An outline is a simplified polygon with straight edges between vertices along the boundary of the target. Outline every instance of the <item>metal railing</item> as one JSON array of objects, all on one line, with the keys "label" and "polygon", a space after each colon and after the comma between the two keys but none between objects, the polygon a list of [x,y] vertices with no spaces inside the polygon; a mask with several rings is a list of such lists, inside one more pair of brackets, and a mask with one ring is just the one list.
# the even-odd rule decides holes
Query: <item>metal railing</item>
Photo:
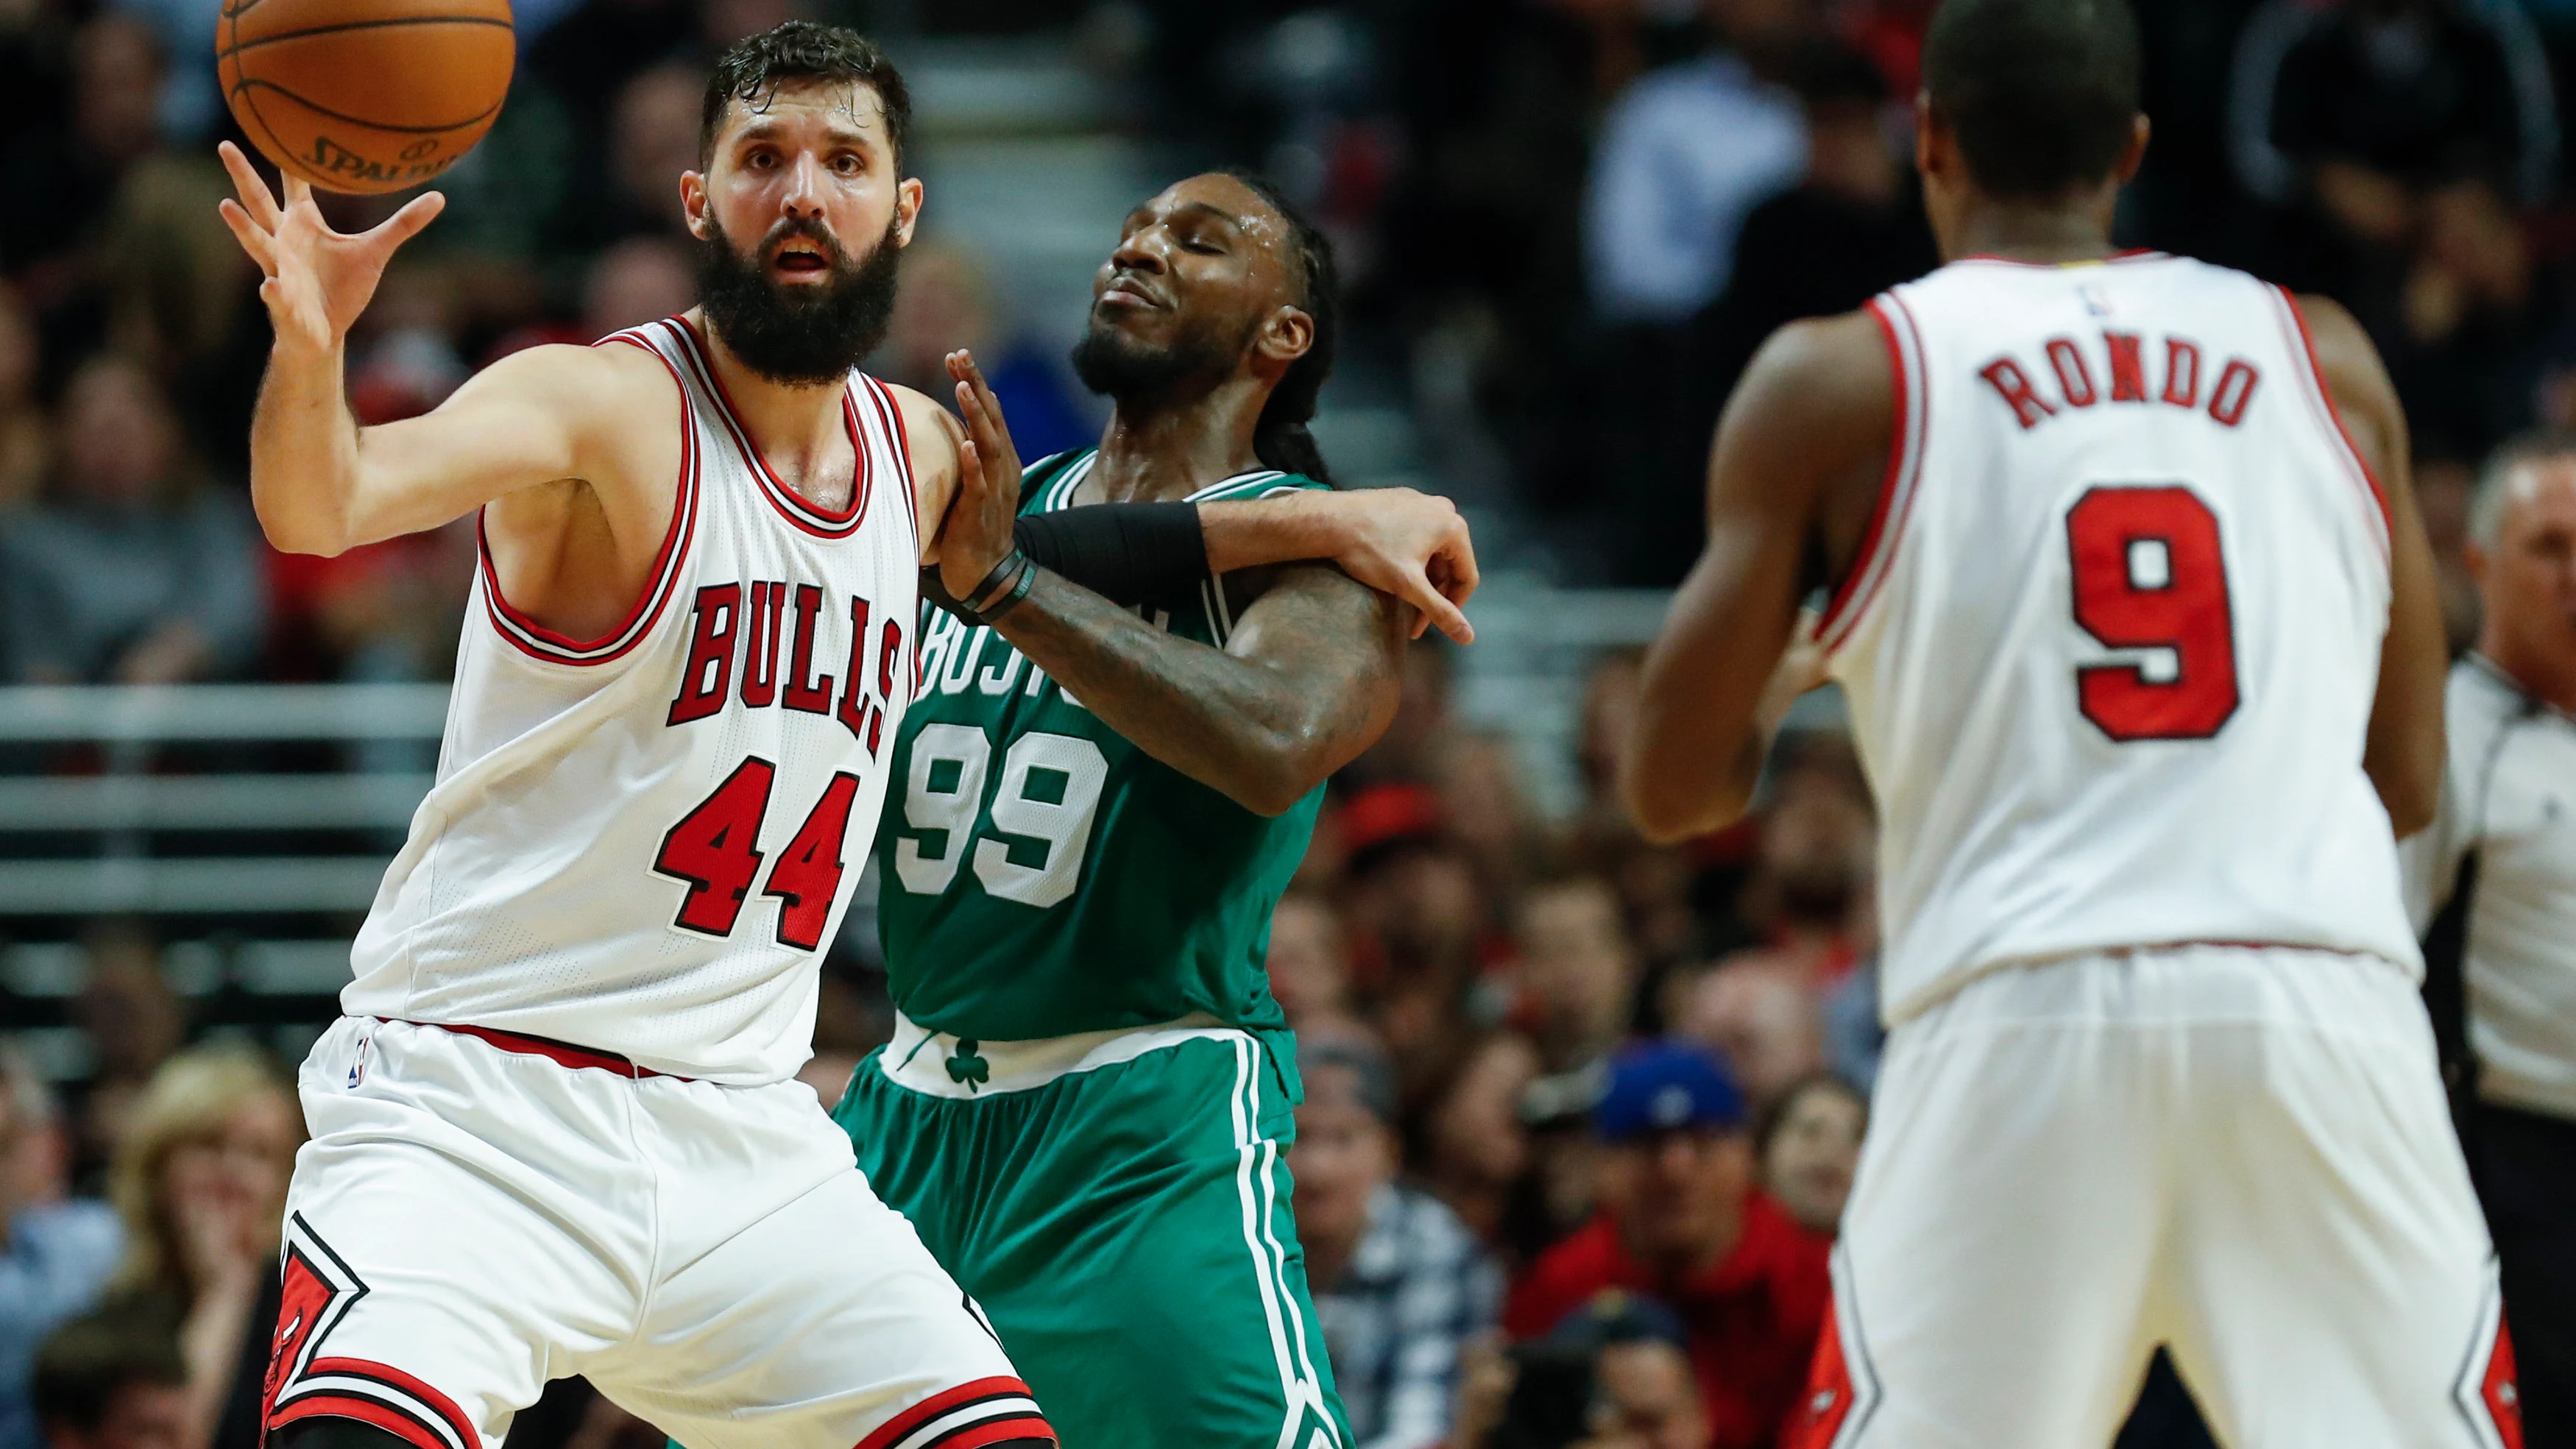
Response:
[{"label": "metal railing", "polygon": [[[431,778],[423,767],[443,729],[447,692],[444,685],[253,686],[0,688],[0,857],[0,918],[108,915],[261,915],[363,911]],[[262,756],[288,746],[308,746],[315,769],[278,771]],[[291,842],[273,850],[262,837],[283,834]],[[318,833],[334,842],[319,848],[308,842]]]}]

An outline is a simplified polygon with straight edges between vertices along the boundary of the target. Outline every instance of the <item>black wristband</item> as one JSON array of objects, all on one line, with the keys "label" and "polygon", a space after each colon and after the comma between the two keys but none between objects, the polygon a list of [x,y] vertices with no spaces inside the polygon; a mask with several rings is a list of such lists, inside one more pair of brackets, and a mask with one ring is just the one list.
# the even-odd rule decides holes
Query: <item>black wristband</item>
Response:
[{"label": "black wristband", "polygon": [[1021,517],[1014,526],[1014,542],[1037,564],[1124,607],[1187,594],[1209,576],[1205,539],[1197,504],[1171,503],[1092,505]]},{"label": "black wristband", "polygon": [[1005,590],[1015,577],[1012,570],[1029,562],[1027,555],[1015,548],[998,562],[979,583],[972,588],[962,601],[971,613],[982,614],[993,599]]},{"label": "black wristband", "polygon": [[1023,566],[1014,584],[1000,600],[981,613],[980,622],[987,626],[994,625],[1030,594],[1041,567],[1024,555],[1018,555]]}]

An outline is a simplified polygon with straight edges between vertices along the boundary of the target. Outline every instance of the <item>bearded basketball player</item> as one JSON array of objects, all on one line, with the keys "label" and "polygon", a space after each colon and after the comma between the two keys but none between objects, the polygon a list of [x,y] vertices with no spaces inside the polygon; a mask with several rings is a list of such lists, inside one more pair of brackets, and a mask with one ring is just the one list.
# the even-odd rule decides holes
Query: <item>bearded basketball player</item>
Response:
[{"label": "bearded basketball player", "polygon": [[[254,504],[277,547],[326,554],[477,514],[481,549],[438,775],[359,935],[342,1019],[318,1042],[299,1079],[311,1135],[290,1188],[285,1296],[266,1388],[265,1427],[290,1449],[493,1449],[548,1379],[582,1373],[611,1399],[703,1449],[877,1449],[1052,1444],[1055,1435],[976,1309],[855,1171],[849,1144],[792,1076],[809,1051],[819,950],[834,937],[877,815],[913,688],[922,567],[961,600],[991,602],[986,549],[962,564],[939,541],[952,504],[979,509],[991,484],[940,407],[856,370],[884,330],[898,250],[912,237],[923,190],[902,171],[909,104],[900,75],[850,31],[795,22],[727,51],[709,82],[698,167],[678,179],[678,199],[703,246],[700,307],[587,347],[539,347],[497,361],[425,418],[359,429],[343,404],[343,342],[393,251],[438,212],[433,194],[358,236],[331,231],[301,182],[275,197],[236,149],[223,151],[240,191],[222,215],[260,267],[276,341],[252,430]],[[1327,554],[1461,626],[1427,578],[1473,579],[1453,512],[1426,499],[1323,497],[1200,509],[1026,543],[1123,580],[1177,548],[1196,571]]]},{"label": "bearded basketball player", "polygon": [[[2114,249],[2113,204],[2145,152],[2137,28],[2124,0],[1946,0],[1927,34],[1916,158],[1945,266],[1849,315],[1788,326],[1765,346],[1719,424],[1709,471],[1709,539],[1649,659],[1624,788],[1647,833],[1672,840],[1728,823],[1747,806],[1777,707],[1805,678],[1765,691],[1794,634],[1842,687],[1881,814],[1882,998],[1891,1031],[1873,1121],[1834,1261],[1836,1299],[1799,1445],[1812,1449],[2096,1449],[2109,1441],[2161,1342],[2226,1444],[2245,1449],[2500,1449],[2520,1443],[2489,1243],[2447,1113],[2399,886],[2395,840],[2428,821],[2441,777],[2443,649],[2429,548],[2412,499],[2404,418],[2370,341],[2342,308],[2189,259]],[[1810,631],[1798,603],[1815,586],[1831,599]]]}]

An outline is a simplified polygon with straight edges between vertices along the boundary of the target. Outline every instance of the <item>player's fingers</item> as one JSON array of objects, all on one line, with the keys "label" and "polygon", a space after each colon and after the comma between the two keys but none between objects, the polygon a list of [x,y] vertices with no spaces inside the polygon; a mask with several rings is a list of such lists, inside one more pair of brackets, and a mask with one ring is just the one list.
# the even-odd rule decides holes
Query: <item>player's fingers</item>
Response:
[{"label": "player's fingers", "polygon": [[1448,570],[1446,595],[1454,603],[1462,606],[1474,595],[1480,584],[1480,574],[1471,537],[1465,522],[1462,518],[1455,521],[1452,538],[1438,554]]},{"label": "player's fingers", "polygon": [[245,251],[261,268],[265,275],[272,277],[277,273],[273,239],[256,225],[246,210],[235,200],[226,198],[219,202],[219,215]]},{"label": "player's fingers", "polygon": [[282,177],[285,196],[285,208],[290,211],[297,207],[313,207],[313,191],[310,183],[286,172]]},{"label": "player's fingers", "polygon": [[278,205],[266,182],[260,177],[245,153],[229,140],[218,145],[219,156],[234,184],[242,205],[251,219],[263,229],[273,230],[279,217]]},{"label": "player's fingers", "polygon": [[431,190],[415,198],[366,234],[370,241],[378,243],[388,252],[414,237],[442,212],[446,203],[443,193]]},{"label": "player's fingers", "polygon": [[1432,585],[1424,572],[1417,568],[1407,570],[1402,577],[1400,598],[1422,612],[1441,632],[1462,645],[1474,642],[1474,631],[1461,610]]}]

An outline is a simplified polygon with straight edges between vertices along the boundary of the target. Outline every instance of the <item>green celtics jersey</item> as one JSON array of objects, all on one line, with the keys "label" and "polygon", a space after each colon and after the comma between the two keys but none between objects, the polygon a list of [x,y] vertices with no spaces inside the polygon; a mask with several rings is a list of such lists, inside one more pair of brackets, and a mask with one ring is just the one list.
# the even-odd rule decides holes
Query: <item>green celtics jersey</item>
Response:
[{"label": "green celtics jersey", "polygon": [[[1201,1012],[1246,1030],[1284,1025],[1263,970],[1271,912],[1304,854],[1322,791],[1269,819],[1144,754],[992,632],[924,604],[919,686],[900,727],[875,850],[881,880],[880,925],[894,1003],[914,1023],[963,1038],[1014,1041],[1156,1024]],[[1221,648],[1232,626],[1222,587],[1212,582],[1141,607],[1142,618],[1174,634]],[[1024,476],[1022,514],[1064,509],[1095,459],[1088,448],[1040,460]],[[1231,478],[1193,494],[1191,500],[1250,499],[1324,484],[1270,470]]]}]

